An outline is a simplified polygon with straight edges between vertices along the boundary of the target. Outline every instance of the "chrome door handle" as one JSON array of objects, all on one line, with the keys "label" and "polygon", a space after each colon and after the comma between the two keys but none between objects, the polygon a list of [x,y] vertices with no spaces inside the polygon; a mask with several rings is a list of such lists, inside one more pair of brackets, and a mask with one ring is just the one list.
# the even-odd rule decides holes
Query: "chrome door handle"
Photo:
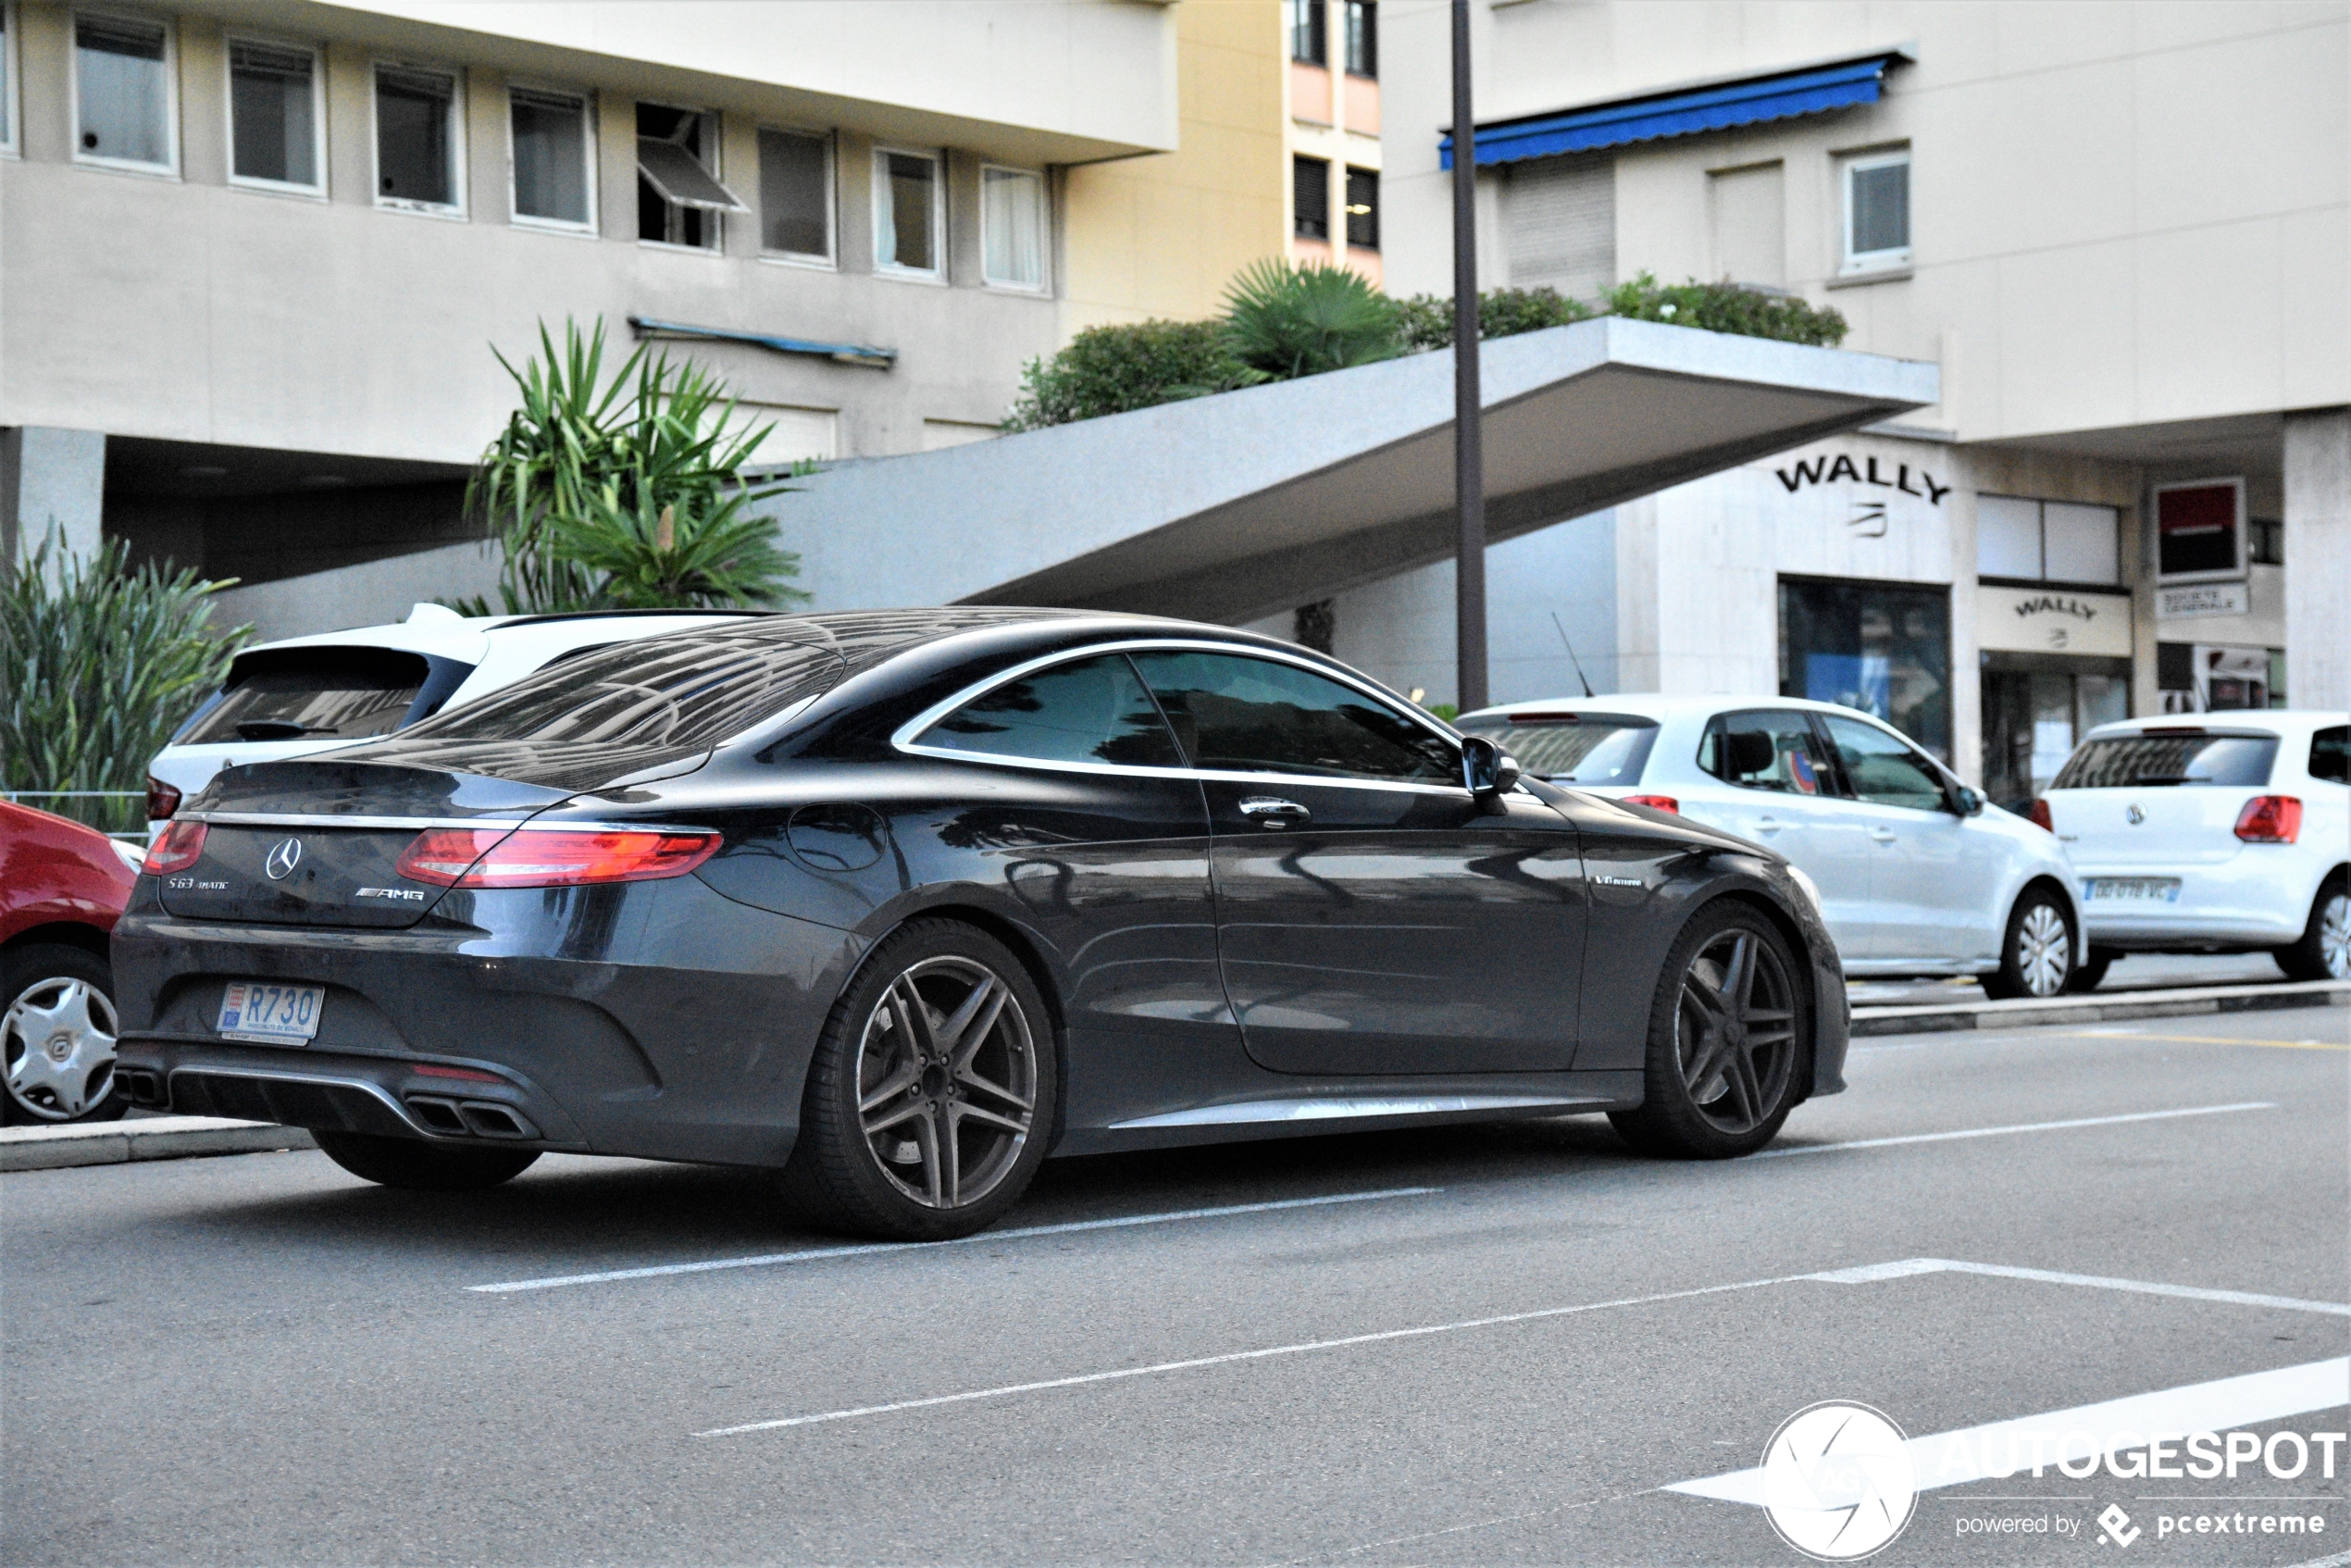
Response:
[{"label": "chrome door handle", "polygon": [[1898,836],[1892,831],[1884,828],[1873,828],[1871,831],[1872,838],[1881,844],[1890,844],[1897,841]]},{"label": "chrome door handle", "polygon": [[1785,825],[1769,816],[1759,819],[1756,829],[1760,833],[1771,834],[1780,831]]},{"label": "chrome door handle", "polygon": [[1266,829],[1276,829],[1311,820],[1311,812],[1301,804],[1281,798],[1266,796],[1251,796],[1239,801],[1238,811]]}]

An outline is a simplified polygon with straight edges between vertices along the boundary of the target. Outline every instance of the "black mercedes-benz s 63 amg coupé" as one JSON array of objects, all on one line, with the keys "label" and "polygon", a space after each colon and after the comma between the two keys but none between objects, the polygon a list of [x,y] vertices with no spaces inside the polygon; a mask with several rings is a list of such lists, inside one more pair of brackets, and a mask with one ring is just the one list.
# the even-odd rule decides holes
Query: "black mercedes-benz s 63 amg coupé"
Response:
[{"label": "black mercedes-benz s 63 amg coup\u00e9", "polygon": [[911,1239],[967,1235],[1011,1207],[1046,1155],[1480,1118],[1606,1112],[1634,1145],[1671,1156],[1736,1156],[1767,1143],[1799,1101],[1841,1089],[1847,1017],[1837,955],[1803,879],[1770,851],[1663,814],[1554,789],[1335,660],[1234,628],[1095,613],[957,608],[761,617],[591,651],[397,737],[310,759],[230,768],[188,803],[155,844],[114,940],[122,1076],[137,1104],[300,1125],[345,1169],[389,1186],[455,1189],[505,1181],[547,1150],[765,1167],[811,1216],[837,1229]]}]

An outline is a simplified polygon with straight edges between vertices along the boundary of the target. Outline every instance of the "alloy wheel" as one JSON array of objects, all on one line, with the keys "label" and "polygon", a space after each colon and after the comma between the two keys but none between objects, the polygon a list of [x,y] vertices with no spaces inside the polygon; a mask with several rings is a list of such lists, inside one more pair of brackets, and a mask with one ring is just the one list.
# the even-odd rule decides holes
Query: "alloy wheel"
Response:
[{"label": "alloy wheel", "polygon": [[1755,932],[1733,927],[1712,938],[1694,955],[1682,985],[1676,1017],[1677,1058],[1692,1105],[1705,1121],[1721,1132],[1735,1135],[1748,1133],[1767,1120],[1780,1105],[1792,1073],[1796,1051],[1795,998],[1791,980],[1776,952]]},{"label": "alloy wheel", "polygon": [[103,1101],[113,1088],[118,1021],[110,998],[88,981],[65,975],[35,980],[14,998],[0,1021],[0,1047],[5,1047],[6,1090],[18,1105],[36,1119],[63,1123],[80,1117]]},{"label": "alloy wheel", "polygon": [[2017,927],[2015,966],[2028,994],[2037,998],[2054,997],[2062,991],[2071,968],[2071,939],[2062,914],[2046,902],[2030,905]]},{"label": "alloy wheel", "polygon": [[2320,954],[2327,973],[2335,979],[2351,978],[2351,891],[2337,890],[2324,903],[2320,920]]},{"label": "alloy wheel", "polygon": [[1028,1020],[1016,995],[1000,976],[976,960],[952,955],[925,959],[901,973],[885,990],[865,1025],[857,1067],[859,1114],[864,1136],[884,1176],[903,1194],[928,1208],[956,1209],[977,1202],[1001,1184],[1016,1165],[1032,1128],[1038,1094],[1038,1056]]}]

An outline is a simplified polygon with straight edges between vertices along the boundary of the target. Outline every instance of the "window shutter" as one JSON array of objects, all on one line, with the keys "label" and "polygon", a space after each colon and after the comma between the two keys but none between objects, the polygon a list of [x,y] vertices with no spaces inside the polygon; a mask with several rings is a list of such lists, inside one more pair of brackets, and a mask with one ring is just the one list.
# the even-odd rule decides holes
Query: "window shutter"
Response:
[{"label": "window shutter", "polygon": [[1532,160],[1511,166],[1504,205],[1505,246],[1511,287],[1548,287],[1568,297],[1591,301],[1609,291],[1616,280],[1613,155],[1603,153]]}]

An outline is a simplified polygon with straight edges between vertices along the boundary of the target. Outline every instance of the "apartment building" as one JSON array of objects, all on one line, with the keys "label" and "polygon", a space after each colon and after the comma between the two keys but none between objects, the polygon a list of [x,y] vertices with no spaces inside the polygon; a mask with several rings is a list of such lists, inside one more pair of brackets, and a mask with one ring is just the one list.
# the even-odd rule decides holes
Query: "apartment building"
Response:
[{"label": "apartment building", "polygon": [[1205,314],[1236,268],[1283,245],[1282,59],[1275,25],[1256,9],[1112,0],[837,0],[653,5],[228,0],[79,6],[6,0],[0,26],[0,517],[13,555],[55,524],[85,548],[103,530],[146,554],[258,583],[419,553],[469,535],[458,504],[465,473],[516,401],[493,351],[520,367],[545,323],[604,321],[616,360],[640,340],[706,365],[775,432],[762,455],[777,461],[915,452],[992,436],[1026,363],[1091,320]]},{"label": "apartment building", "polygon": [[1281,0],[1280,17],[1288,56],[1284,121],[1290,184],[1288,256],[1295,264],[1337,264],[1358,270],[1375,284],[1382,280],[1380,178],[1382,154],[1378,6],[1375,0]]},{"label": "apartment building", "polygon": [[[2089,724],[2127,714],[2351,703],[2351,6],[2339,0],[2220,5],[2011,5],[1965,0],[1834,7],[1771,0],[1474,0],[1481,280],[1593,297],[1630,274],[1736,280],[1837,308],[1852,326],[1843,346],[1940,364],[1941,404],[1866,432],[1814,443],[1496,548],[1490,574],[1498,699],[1577,691],[1580,670],[1602,690],[1788,693],[1850,702],[1887,716],[2004,802],[2031,795]],[[1448,6],[1424,0],[1383,5],[1383,271],[1390,292],[1450,292]],[[1450,567],[1434,567],[1344,592],[1335,604],[1337,651],[1438,701],[1450,691]]]}]

